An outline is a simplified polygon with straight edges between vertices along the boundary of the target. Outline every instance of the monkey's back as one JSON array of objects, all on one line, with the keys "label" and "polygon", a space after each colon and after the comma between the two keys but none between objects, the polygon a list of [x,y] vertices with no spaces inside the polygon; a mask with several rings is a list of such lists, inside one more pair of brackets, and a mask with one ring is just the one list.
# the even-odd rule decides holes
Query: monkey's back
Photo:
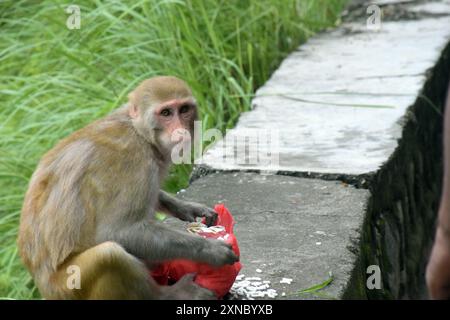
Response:
[{"label": "monkey's back", "polygon": [[[127,198],[120,189],[129,187],[145,198],[145,192],[137,192],[145,183],[145,164],[141,172],[137,172],[131,177],[126,176],[127,169],[145,158],[142,142],[135,137],[135,133],[124,117],[119,114],[113,114],[97,121],[75,132],[61,141],[43,156],[30,181],[22,209],[18,242],[20,254],[26,266],[35,277],[40,279],[39,288],[49,285],[51,274],[72,254],[82,251],[96,244],[96,225],[98,219],[105,219],[107,212],[97,212],[103,209],[107,210],[115,202],[114,197]],[[122,176],[113,174],[123,172]]]}]

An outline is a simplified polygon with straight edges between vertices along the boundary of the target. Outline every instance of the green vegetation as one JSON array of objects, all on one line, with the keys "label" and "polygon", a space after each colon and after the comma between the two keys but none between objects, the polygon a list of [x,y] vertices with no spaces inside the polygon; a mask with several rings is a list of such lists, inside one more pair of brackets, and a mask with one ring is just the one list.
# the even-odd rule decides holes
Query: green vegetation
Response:
[{"label": "green vegetation", "polygon": [[[345,0],[260,0],[256,1],[232,0],[100,1],[79,0],[71,2],[81,7],[81,30],[69,30],[65,25],[69,15],[65,12],[67,1],[35,1],[5,0],[0,5],[0,293],[1,298],[40,298],[30,277],[21,265],[15,244],[19,216],[24,193],[29,179],[40,157],[60,139],[93,120],[106,114],[123,103],[129,91],[143,79],[156,75],[169,74],[185,79],[192,87],[201,109],[200,114],[205,129],[214,127],[223,130],[233,126],[240,113],[249,109],[251,97],[255,89],[266,81],[271,73],[285,56],[314,32],[336,25]],[[166,186],[166,190],[175,191],[187,185],[190,166],[178,166],[172,170]]]},{"label": "green vegetation", "polygon": [[334,276],[332,272],[330,270],[329,275],[329,276],[326,280],[321,283],[317,284],[305,289],[303,289],[294,293],[290,294],[292,296],[297,296],[308,295],[319,298],[332,300],[336,298],[328,294],[320,292],[323,289],[330,285],[334,280]]}]

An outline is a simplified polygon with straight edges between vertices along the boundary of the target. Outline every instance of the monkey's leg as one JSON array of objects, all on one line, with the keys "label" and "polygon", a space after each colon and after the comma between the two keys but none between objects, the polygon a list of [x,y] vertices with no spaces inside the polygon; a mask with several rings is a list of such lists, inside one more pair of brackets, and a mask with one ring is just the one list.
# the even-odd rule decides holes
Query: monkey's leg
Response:
[{"label": "monkey's leg", "polygon": [[[128,253],[118,244],[114,242],[104,242],[71,258],[62,265],[56,275],[53,279],[57,279],[59,286],[63,288],[64,296],[54,297],[51,298],[86,299],[152,299],[157,298],[161,293],[159,286],[150,277],[146,268],[142,262]],[[70,289],[69,277],[75,277],[75,274],[68,274],[67,269],[73,266],[79,270],[80,282],[79,288]]]},{"label": "monkey's leg", "polygon": [[[215,298],[213,293],[195,284],[192,276],[187,276],[183,278],[176,284],[172,286],[160,286],[150,277],[147,269],[141,261],[128,253],[117,243],[108,241],[91,248],[72,258],[61,266],[60,270],[57,275],[60,285],[65,286],[65,293],[63,297],[56,298],[75,299],[107,299],[111,300],[124,299],[211,299]],[[80,288],[69,289],[67,285],[67,280],[70,275],[65,272],[69,266],[78,266],[80,271]]]}]

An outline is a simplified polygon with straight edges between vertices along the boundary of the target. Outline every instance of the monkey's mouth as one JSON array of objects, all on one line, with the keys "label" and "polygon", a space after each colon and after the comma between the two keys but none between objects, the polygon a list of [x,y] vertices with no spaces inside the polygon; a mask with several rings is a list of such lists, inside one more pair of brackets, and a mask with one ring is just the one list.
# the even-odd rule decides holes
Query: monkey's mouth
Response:
[{"label": "monkey's mouth", "polygon": [[178,129],[173,131],[170,138],[171,142],[172,142],[176,144],[185,143],[190,143],[192,139],[192,134],[189,130],[183,129]]}]

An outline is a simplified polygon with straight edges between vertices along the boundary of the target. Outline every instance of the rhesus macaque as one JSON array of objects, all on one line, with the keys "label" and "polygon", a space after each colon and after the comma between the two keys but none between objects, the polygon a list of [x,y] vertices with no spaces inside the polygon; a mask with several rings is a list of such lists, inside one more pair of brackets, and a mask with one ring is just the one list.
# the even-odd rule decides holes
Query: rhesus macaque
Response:
[{"label": "rhesus macaque", "polygon": [[[176,137],[178,131],[188,130],[192,136],[194,120],[197,116],[196,104],[189,88],[182,80],[174,77],[162,76],[145,80],[130,94],[128,103],[111,114],[79,130],[61,141],[43,157],[32,177],[25,197],[21,218],[18,243],[21,257],[32,275],[43,297],[54,299],[212,299],[215,295],[193,282],[193,275],[187,275],[172,286],[159,286],[148,274],[146,266],[171,259],[184,258],[219,266],[226,264],[232,264],[238,260],[229,245],[222,241],[207,239],[181,231],[172,230],[154,221],[155,209],[165,212],[187,221],[194,221],[196,217],[205,217],[210,225],[218,216],[213,210],[197,203],[180,201],[159,189],[170,163],[171,149],[181,140]],[[79,289],[67,285],[70,270],[74,265],[81,272]]]}]

